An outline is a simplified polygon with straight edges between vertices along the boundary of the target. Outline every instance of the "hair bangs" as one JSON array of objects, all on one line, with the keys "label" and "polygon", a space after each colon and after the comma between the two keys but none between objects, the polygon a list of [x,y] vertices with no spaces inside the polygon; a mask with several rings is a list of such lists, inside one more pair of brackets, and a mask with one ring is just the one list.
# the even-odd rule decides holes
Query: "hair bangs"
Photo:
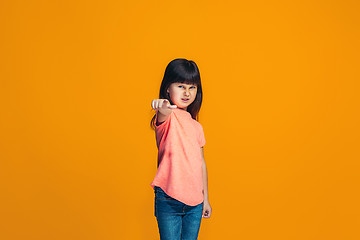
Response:
[{"label": "hair bangs", "polygon": [[201,84],[200,75],[197,67],[193,61],[189,61],[184,64],[178,66],[174,68],[174,73],[175,77],[172,80],[172,82],[177,82],[186,84],[199,86]]}]

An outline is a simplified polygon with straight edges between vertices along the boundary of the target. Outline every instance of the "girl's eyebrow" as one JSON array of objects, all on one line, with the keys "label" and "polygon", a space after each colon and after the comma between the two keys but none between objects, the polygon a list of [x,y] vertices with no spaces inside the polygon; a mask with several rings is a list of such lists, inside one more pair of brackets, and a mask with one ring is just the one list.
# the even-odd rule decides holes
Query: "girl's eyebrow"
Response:
[{"label": "girl's eyebrow", "polygon": [[179,83],[179,85],[190,85],[190,87],[194,86],[195,87],[197,86],[193,84],[189,84]]}]

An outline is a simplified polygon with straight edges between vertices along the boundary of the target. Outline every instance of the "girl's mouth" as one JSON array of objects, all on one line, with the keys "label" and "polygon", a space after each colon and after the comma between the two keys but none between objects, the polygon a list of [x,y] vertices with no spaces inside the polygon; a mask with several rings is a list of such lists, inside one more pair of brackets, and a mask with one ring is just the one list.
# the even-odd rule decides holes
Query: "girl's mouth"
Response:
[{"label": "girl's mouth", "polygon": [[189,100],[190,99],[186,99],[182,98],[181,100],[184,102],[188,102]]}]

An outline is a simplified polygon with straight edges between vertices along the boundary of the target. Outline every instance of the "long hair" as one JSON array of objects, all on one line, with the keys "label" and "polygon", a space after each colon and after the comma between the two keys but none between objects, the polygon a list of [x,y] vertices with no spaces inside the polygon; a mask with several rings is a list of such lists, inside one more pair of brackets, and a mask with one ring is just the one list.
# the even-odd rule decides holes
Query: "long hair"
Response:
[{"label": "long hair", "polygon": [[[169,93],[168,95],[167,90],[172,83],[179,83],[192,84],[197,86],[197,92],[195,100],[187,107],[187,111],[191,114],[192,118],[198,121],[199,119],[198,114],[200,110],[203,96],[199,69],[194,61],[180,58],[171,61],[167,66],[165,70],[164,76],[160,88],[159,99],[166,99],[173,105],[174,105],[170,98]],[[155,129],[155,123],[156,112],[150,122],[151,129]]]}]

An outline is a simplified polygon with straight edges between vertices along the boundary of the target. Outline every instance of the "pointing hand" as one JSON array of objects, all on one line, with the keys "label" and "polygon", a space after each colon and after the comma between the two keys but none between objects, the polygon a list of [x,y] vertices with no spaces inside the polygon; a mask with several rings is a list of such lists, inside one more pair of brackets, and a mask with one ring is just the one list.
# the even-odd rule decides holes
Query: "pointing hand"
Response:
[{"label": "pointing hand", "polygon": [[162,114],[167,115],[170,113],[171,113],[172,109],[177,108],[177,105],[171,105],[169,101],[166,99],[154,99],[151,104],[153,109],[157,111],[158,109]]}]

